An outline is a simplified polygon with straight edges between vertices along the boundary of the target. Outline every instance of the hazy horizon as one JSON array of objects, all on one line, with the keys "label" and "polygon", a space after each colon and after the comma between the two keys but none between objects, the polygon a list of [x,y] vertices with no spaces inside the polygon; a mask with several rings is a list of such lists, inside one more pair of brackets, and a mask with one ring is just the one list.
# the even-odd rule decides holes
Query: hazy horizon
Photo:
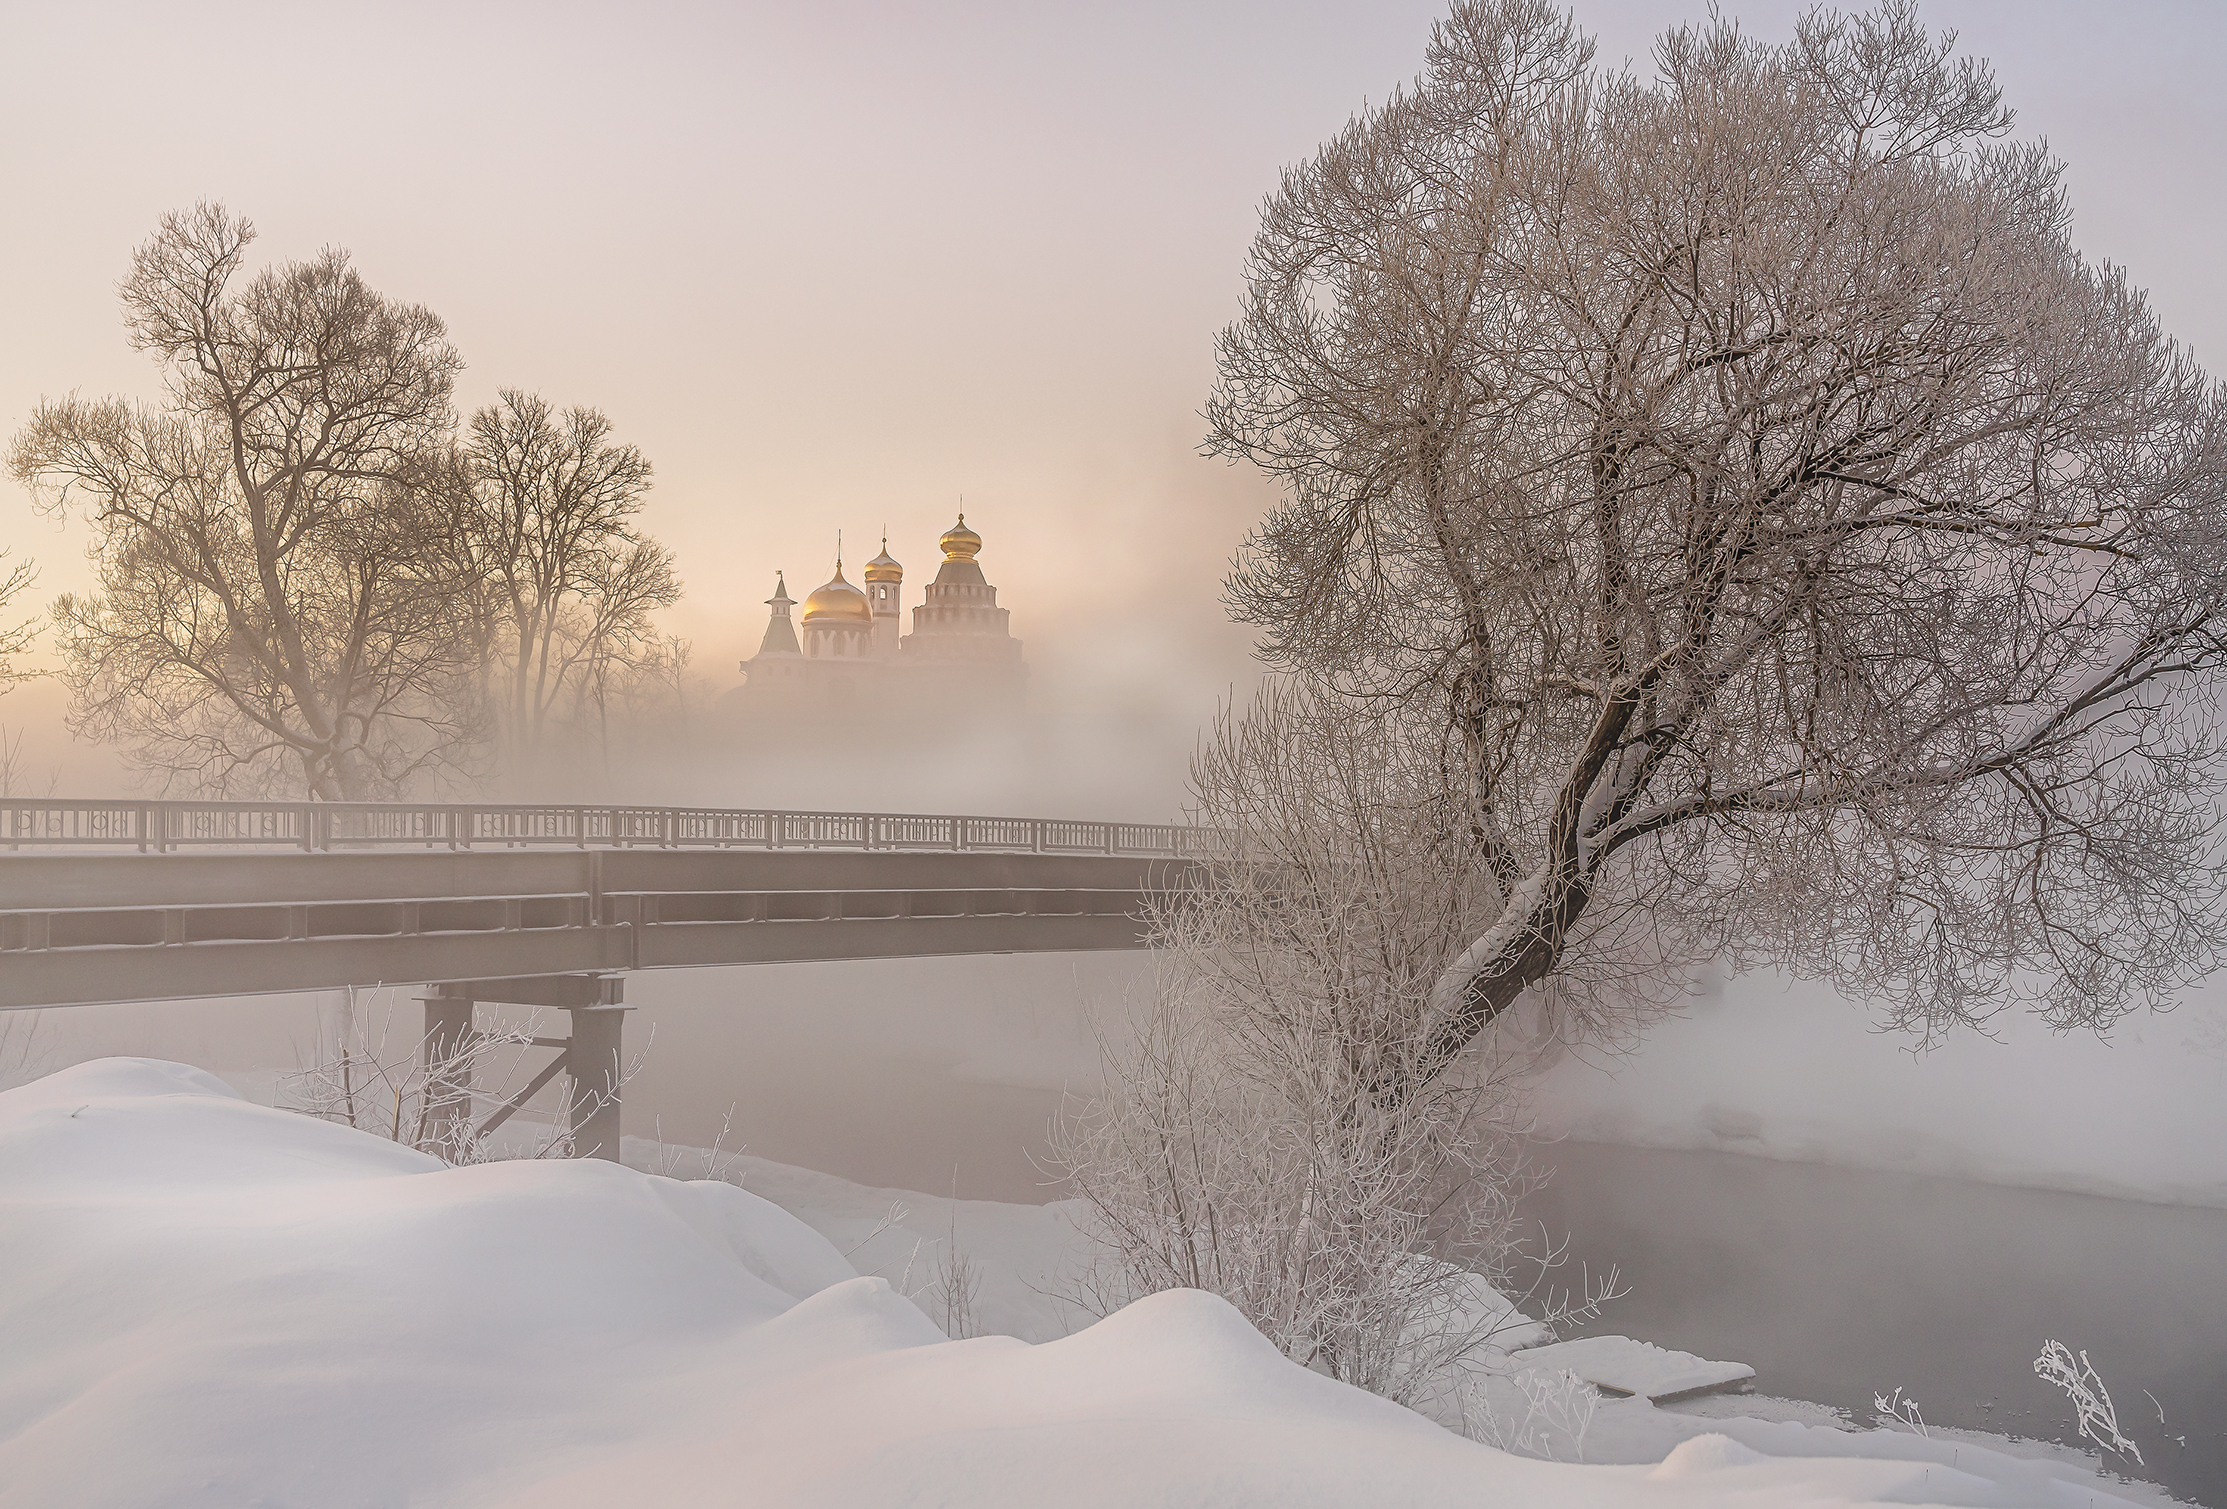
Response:
[{"label": "hazy horizon", "polygon": [[[1271,495],[1258,477],[1197,456],[1215,331],[1232,316],[1259,199],[1354,111],[1414,75],[1439,4],[1150,6],[1095,12],[993,6],[738,7],[387,9],[378,18],[262,7],[46,9],[7,22],[12,54],[34,60],[0,107],[11,142],[3,183],[29,230],[0,247],[8,340],[0,351],[0,422],[12,434],[43,395],[157,392],[155,367],[126,346],[114,293],[131,253],[165,211],[216,198],[259,226],[258,262],[345,246],[374,288],[442,314],[467,364],[457,398],[466,411],[511,385],[602,409],[658,468],[644,527],[675,550],[687,597],[664,618],[715,692],[756,647],[776,569],[799,595],[828,576],[839,529],[861,562],[887,529],[914,604],[962,496],[1048,715],[1078,709],[1133,746],[1075,787],[1131,781],[1114,804],[1140,815],[1172,806],[1190,739],[1219,696],[1252,674],[1245,639],[1217,603],[1224,564]],[[2227,132],[2227,109],[2203,75],[2227,39],[2227,18],[2195,4],[2121,7],[2100,31],[2085,6],[1956,3],[1922,9],[1996,67],[2025,137],[2045,137],[2068,161],[2081,247],[2130,266],[2172,331],[2216,364],[2227,330],[2208,265],[2226,219],[2210,145]],[[111,753],[63,746],[57,688],[32,685],[0,702],[0,722],[29,730],[29,764],[82,792],[121,784]],[[84,524],[41,517],[10,483],[0,508],[0,544],[40,563],[36,603],[87,584]],[[1578,7],[1607,57],[1644,61],[1651,36],[1703,6],[1621,0]],[[1798,6],[1778,0],[1725,7],[1760,35],[1784,35]]]}]

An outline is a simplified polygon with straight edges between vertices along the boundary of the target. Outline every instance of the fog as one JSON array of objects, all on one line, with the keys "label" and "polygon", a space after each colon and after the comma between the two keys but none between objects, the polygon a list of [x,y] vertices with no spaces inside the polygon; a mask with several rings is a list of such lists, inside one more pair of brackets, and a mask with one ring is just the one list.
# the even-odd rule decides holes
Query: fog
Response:
[{"label": "fog", "polygon": [[[1231,553],[1273,495],[1261,479],[1197,456],[1215,330],[1232,316],[1255,207],[1281,170],[1416,70],[1435,4],[1394,4],[1139,6],[1085,12],[1002,5],[648,6],[617,18],[587,7],[390,8],[381,23],[255,5],[15,8],[0,25],[10,55],[43,60],[0,100],[0,186],[31,228],[0,247],[0,423],[13,433],[44,395],[159,392],[156,371],[123,340],[114,288],[161,213],[213,197],[257,221],[259,260],[347,247],[374,288],[442,314],[467,364],[457,398],[466,411],[510,385],[601,408],[658,469],[643,527],[675,550],[686,595],[660,626],[692,642],[698,692],[717,698],[757,645],[776,568],[799,594],[826,578],[842,530],[856,564],[885,528],[916,592],[963,497],[1032,668],[1028,737],[961,758],[832,763],[764,729],[744,760],[716,750],[570,774],[562,794],[641,800],[1173,815],[1184,754],[1217,697],[1248,682],[1247,636],[1222,616],[1218,587]],[[2227,346],[2210,264],[2227,222],[2215,153],[2227,112],[2208,76],[2227,22],[2206,4],[2125,5],[2099,30],[2087,6],[1963,2],[1925,9],[1996,66],[2026,135],[2066,156],[2083,249],[2131,265],[2169,327],[2203,356]],[[0,723],[24,737],[25,790],[114,791],[127,775],[113,751],[69,741],[55,688],[31,686],[0,700]],[[14,485],[0,483],[0,545],[41,565],[40,597],[88,586],[85,525],[35,514]],[[1643,60],[1657,30],[1694,12],[1669,0],[1623,0],[1584,8],[1607,56]],[[244,69],[259,81],[252,106],[182,111],[170,81]],[[1775,0],[1738,8],[1751,30],[1781,35],[1799,5]]]},{"label": "fog", "polygon": [[[1047,1132],[1066,1095],[1094,1089],[1099,1076],[1098,1029],[1119,1033],[1150,966],[1142,953],[983,956],[641,972],[628,976],[627,1052],[636,1069],[625,1090],[626,1133],[683,1146],[721,1146],[834,1173],[868,1185],[1039,1203],[1057,1195]],[[5,1084],[105,1053],[169,1058],[225,1071],[262,1101],[301,1099],[295,1075],[317,1063],[339,1005],[333,992],[98,1006],[16,1014]],[[408,1058],[421,1033],[417,988],[385,987],[357,992],[362,1035],[392,1058]],[[562,1014],[485,1005],[481,1026],[526,1025],[562,1032]],[[561,1086],[532,1103],[545,1120],[561,1106]]]},{"label": "fog", "polygon": [[[601,408],[658,468],[645,527],[675,549],[688,595],[668,619],[716,691],[756,645],[775,568],[800,592],[826,577],[838,529],[861,546],[885,529],[918,581],[963,495],[1037,673],[1036,688],[1157,729],[1136,763],[1169,766],[1215,691],[1245,675],[1244,639],[1220,618],[1217,586],[1230,553],[1271,496],[1262,481],[1196,457],[1214,331],[1231,317],[1255,207],[1287,165],[1416,70],[1435,4],[1401,3],[1118,7],[657,5],[629,9],[394,6],[381,19],[257,6],[14,7],[0,25],[8,55],[39,60],[0,100],[0,185],[26,230],[0,247],[0,422],[12,433],[43,395],[157,392],[156,373],[122,339],[114,285],[161,213],[210,196],[255,219],[273,260],[346,246],[374,287],[441,313],[467,363],[458,399],[467,410],[512,385]],[[2170,328],[2205,355],[2227,347],[2210,261],[2227,225],[2213,145],[2227,124],[2208,70],[2226,40],[2216,6],[2120,5],[2100,29],[2089,6],[1965,2],[1925,11],[1994,63],[2029,135],[2067,156],[2083,248],[2132,266]],[[12,484],[0,500],[0,544],[41,562],[43,593],[86,587],[83,527],[34,516]],[[1667,0],[1585,6],[1607,56],[1643,59],[1657,29],[1696,12]],[[101,752],[67,748],[47,706],[16,692],[0,721],[30,728],[37,768],[108,777]],[[254,101],[212,111],[180,108],[174,80],[244,72],[258,80]],[[1738,8],[1752,30],[1781,35],[1798,5],[1775,0]]]},{"label": "fog", "polygon": [[[115,280],[160,213],[211,196],[258,221],[266,260],[345,245],[375,287],[442,313],[467,361],[465,407],[516,384],[603,409],[658,468],[643,527],[675,550],[687,595],[659,624],[693,645],[683,715],[531,776],[457,787],[482,798],[1176,821],[1200,728],[1260,673],[1218,597],[1230,557],[1273,496],[1261,479],[1197,456],[1215,329],[1231,317],[1255,207],[1280,170],[1414,71],[1436,3],[906,7],[389,7],[380,18],[238,5],[15,8],[0,41],[22,65],[0,101],[0,184],[20,223],[0,249],[0,420],[12,433],[44,395],[158,392],[118,327]],[[1558,1174],[1529,1207],[1589,1266],[1620,1265],[1634,1292],[1602,1327],[1757,1365],[1763,1388],[1854,1410],[1901,1384],[1958,1426],[2064,1433],[2026,1364],[2044,1335],[2090,1346],[2135,1403],[2149,1389],[2193,1443],[2155,1473],[2182,1493],[2227,1496],[2217,1405],[2226,1398],[2227,1072],[2216,992],[2106,1038],[1963,1034],[1929,1057],[1871,1032],[1866,1005],[1762,982],[1699,981],[1691,1008],[1628,1060],[1559,1066],[1538,1091],[1540,1158]],[[1059,1196],[1046,1129],[1151,982],[1145,954],[1000,956],[647,972],[629,978],[627,1134],[734,1147],[877,1187],[1036,1203]],[[1924,7],[1995,64],[2021,125],[2068,157],[2082,248],[2132,267],[2169,327],[2217,365],[2227,334],[2217,283],[2227,15],[2211,4],[2037,5],[1965,1]],[[933,541],[963,505],[1029,666],[1026,708],[1010,718],[959,708],[932,730],[897,717],[825,725],[733,712],[777,569],[799,597],[887,530],[913,607],[938,561]],[[207,1066],[261,1096],[314,1058],[335,1004],[323,994],[55,1009],[9,1024],[7,1080],[110,1053]],[[18,794],[115,795],[132,783],[119,751],[70,738],[60,686],[46,679],[0,698]],[[44,515],[0,492],[0,546],[41,562],[40,597],[88,586],[83,523]],[[1583,8],[1615,57],[1699,6],[1625,0]],[[177,79],[246,78],[219,109],[183,108]],[[411,993],[388,986],[364,1001],[414,1035]],[[1776,1],[1728,7],[1775,36],[1798,7]]]}]

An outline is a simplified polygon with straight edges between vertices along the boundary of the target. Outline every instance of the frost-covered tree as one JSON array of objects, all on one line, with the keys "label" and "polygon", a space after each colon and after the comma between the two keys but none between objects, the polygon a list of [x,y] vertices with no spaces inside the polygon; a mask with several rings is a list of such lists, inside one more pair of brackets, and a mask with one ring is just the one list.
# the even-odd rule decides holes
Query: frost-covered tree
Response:
[{"label": "frost-covered tree", "polygon": [[1813,10],[1779,46],[1718,20],[1663,35],[1650,77],[1601,69],[1575,23],[1540,0],[1465,0],[1433,32],[1424,74],[1290,172],[1264,209],[1240,318],[1221,335],[1209,447],[1263,468],[1285,496],[1248,542],[1227,593],[1270,663],[1325,680],[1360,707],[1384,701],[1432,713],[1471,862],[1495,887],[1494,912],[1436,983],[1430,1041],[1398,1094],[1432,1078],[1523,992],[1540,984],[1596,1024],[1709,954],[1775,962],[1883,1001],[1897,1024],[1936,1029],[2032,995],[2053,1023],[2104,1025],[2214,963],[2220,898],[2213,799],[2220,771],[2211,705],[2227,576],[2227,403],[2119,269],[2086,262],[2071,244],[2060,163],[2006,137],[2012,120],[1987,69],[1929,35],[1901,0],[1854,17]]}]

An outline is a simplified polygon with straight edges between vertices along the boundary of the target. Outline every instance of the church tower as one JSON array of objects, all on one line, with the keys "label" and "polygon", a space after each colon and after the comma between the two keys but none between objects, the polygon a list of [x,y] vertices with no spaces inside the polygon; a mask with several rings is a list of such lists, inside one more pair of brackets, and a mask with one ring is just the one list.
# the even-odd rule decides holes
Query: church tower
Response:
[{"label": "church tower", "polygon": [[925,602],[913,611],[913,631],[901,641],[901,660],[925,686],[943,698],[989,706],[1017,704],[1026,675],[1021,642],[1010,636],[1009,611],[996,605],[996,589],[988,583],[976,558],[982,547],[982,537],[967,527],[962,513],[956,526],[938,541],[946,554],[933,582],[925,588]]},{"label": "church tower", "polygon": [[872,643],[874,656],[879,660],[894,661],[899,653],[903,567],[888,553],[886,532],[883,537],[881,553],[867,563],[864,574],[872,617]]},{"label": "church tower", "polygon": [[794,601],[786,592],[784,574],[777,571],[777,583],[775,595],[765,601],[772,610],[758,656],[800,656],[801,650],[789,612]]},{"label": "church tower", "polygon": [[800,689],[805,671],[805,661],[790,614],[794,600],[787,594],[783,575],[777,572],[776,594],[765,601],[772,611],[757,655],[741,664],[749,699],[759,704],[791,697]]}]

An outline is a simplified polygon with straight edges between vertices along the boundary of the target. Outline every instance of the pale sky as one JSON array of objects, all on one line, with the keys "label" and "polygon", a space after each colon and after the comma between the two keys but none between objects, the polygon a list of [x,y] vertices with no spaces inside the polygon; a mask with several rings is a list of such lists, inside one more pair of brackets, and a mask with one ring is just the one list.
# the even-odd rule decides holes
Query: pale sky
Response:
[{"label": "pale sky", "polygon": [[[469,407],[511,384],[602,408],[658,468],[646,526],[676,550],[689,597],[670,619],[718,686],[756,645],[776,566],[799,596],[826,577],[839,527],[853,564],[873,554],[883,525],[917,595],[961,495],[1038,681],[1103,687],[1165,733],[1191,729],[1246,666],[1243,636],[1221,622],[1215,595],[1230,551],[1269,499],[1259,481],[1196,456],[1214,332],[1234,313],[1241,259],[1261,196],[1355,109],[1416,72],[1436,3],[888,4],[49,5],[0,11],[0,201],[12,206],[13,234],[0,239],[0,422],[12,432],[43,393],[153,393],[153,368],[124,344],[114,293],[131,251],[165,210],[214,197],[256,221],[265,258],[346,246],[375,288],[437,310],[468,364],[459,397]],[[2172,330],[2218,367],[2227,323],[2213,273],[2225,230],[2227,6],[2032,4],[1967,0],[1924,8],[1995,64],[2021,125],[2069,159],[2080,245],[2132,268]],[[0,543],[41,562],[41,594],[86,584],[83,525],[59,527],[0,482]],[[1704,13],[1704,0],[1620,0],[1577,7],[1608,57],[1642,59],[1657,29]],[[1796,5],[1722,0],[1754,32],[1784,36]],[[54,701],[36,690],[11,696],[0,718],[36,721]]]}]

